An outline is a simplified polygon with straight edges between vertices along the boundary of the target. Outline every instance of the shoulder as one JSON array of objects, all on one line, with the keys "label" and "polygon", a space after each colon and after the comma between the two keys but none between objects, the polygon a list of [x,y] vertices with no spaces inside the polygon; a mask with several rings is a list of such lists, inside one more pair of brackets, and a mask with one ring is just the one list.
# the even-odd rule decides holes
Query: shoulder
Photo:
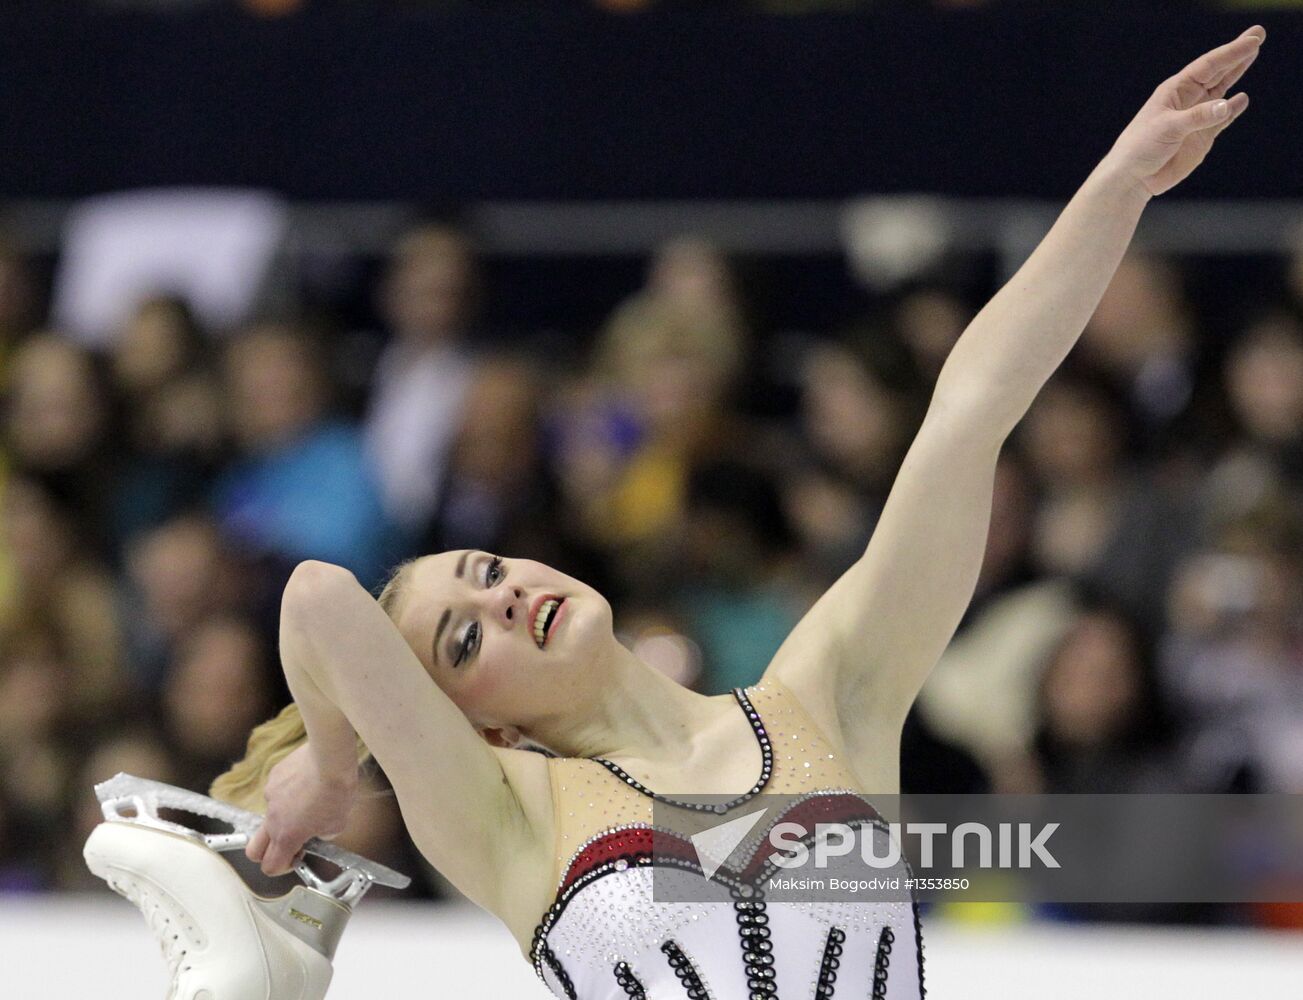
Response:
[{"label": "shoulder", "polygon": [[770,698],[796,704],[825,734],[840,740],[843,730],[835,665],[838,659],[835,643],[835,630],[821,627],[818,618],[829,614],[826,594],[820,608],[817,604],[792,631],[770,662],[758,687],[767,693]]},{"label": "shoulder", "polygon": [[762,716],[779,712],[797,716],[797,722],[808,720],[828,742],[838,748],[844,748],[844,733],[835,700],[826,697],[827,692],[821,687],[804,683],[804,675],[787,676],[781,671],[769,670],[758,685],[745,689],[746,694]]}]

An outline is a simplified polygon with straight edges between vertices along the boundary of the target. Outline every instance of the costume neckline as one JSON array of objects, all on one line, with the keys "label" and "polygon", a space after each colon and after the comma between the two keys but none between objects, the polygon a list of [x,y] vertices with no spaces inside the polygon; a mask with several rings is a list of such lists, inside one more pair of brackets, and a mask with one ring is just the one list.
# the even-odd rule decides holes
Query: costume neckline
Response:
[{"label": "costume neckline", "polygon": [[742,688],[738,686],[731,691],[752,728],[762,753],[762,765],[760,777],[751,789],[726,802],[718,803],[686,802],[653,791],[638,781],[612,761],[599,757],[589,758],[612,772],[615,776],[640,793],[656,801],[680,808],[703,812],[711,812],[722,815],[760,793],[767,785],[773,770],[773,759],[772,746],[763,721]]}]

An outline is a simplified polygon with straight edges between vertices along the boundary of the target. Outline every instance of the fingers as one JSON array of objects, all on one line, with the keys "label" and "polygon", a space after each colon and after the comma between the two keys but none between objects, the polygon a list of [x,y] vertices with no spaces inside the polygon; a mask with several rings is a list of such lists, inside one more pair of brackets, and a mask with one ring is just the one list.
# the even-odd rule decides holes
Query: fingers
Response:
[{"label": "fingers", "polygon": [[269,845],[269,837],[264,823],[253,835],[246,846],[245,853],[247,858],[254,862],[260,863]]},{"label": "fingers", "polygon": [[269,876],[281,875],[291,871],[303,856],[302,845],[282,838],[271,839],[265,824],[256,831],[246,846],[245,853],[248,859],[259,864],[263,873]]},{"label": "fingers", "polygon": [[291,871],[299,859],[301,844],[297,844],[292,841],[276,839],[272,840],[268,849],[262,859],[261,869],[265,875],[272,876],[285,874]]},{"label": "fingers", "polygon": [[1165,124],[1161,137],[1166,142],[1179,142],[1196,132],[1216,128],[1219,132],[1237,118],[1248,107],[1248,95],[1241,92],[1228,100],[1218,99],[1205,101],[1189,109],[1172,112]]},{"label": "fingers", "polygon": [[1255,25],[1240,35],[1237,39],[1207,53],[1195,60],[1172,79],[1179,96],[1184,103],[1198,100],[1232,71],[1255,55],[1266,36],[1265,28]]},{"label": "fingers", "polygon": [[1223,131],[1243,114],[1249,105],[1249,98],[1247,94],[1241,93],[1230,100],[1231,113],[1228,117],[1211,135],[1214,139]]},{"label": "fingers", "polygon": [[1213,98],[1220,98],[1225,96],[1244,75],[1256,59],[1260,50],[1255,50],[1246,60],[1228,70],[1209,90],[1209,96]]},{"label": "fingers", "polygon": [[1179,74],[1180,78],[1193,80],[1206,87],[1214,84],[1230,70],[1243,62],[1258,51],[1266,36],[1265,29],[1256,26],[1245,31],[1235,40],[1209,52],[1194,61]]}]

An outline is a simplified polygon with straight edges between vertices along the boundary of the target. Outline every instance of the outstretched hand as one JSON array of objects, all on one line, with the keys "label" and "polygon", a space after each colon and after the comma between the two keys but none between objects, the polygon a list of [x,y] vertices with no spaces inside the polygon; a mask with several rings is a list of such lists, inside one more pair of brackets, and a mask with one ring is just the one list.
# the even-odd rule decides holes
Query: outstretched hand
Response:
[{"label": "outstretched hand", "polygon": [[1254,62],[1267,33],[1262,26],[1253,26],[1233,41],[1209,52],[1160,85],[1118,139],[1109,155],[1115,166],[1151,195],[1160,195],[1185,179],[1205,158],[1218,135],[1243,113],[1250,101],[1243,91],[1228,99],[1226,95]]},{"label": "outstretched hand", "polygon": [[344,831],[359,787],[357,774],[327,777],[321,773],[309,744],[304,742],[270,770],[264,792],[267,808],[264,821],[246,846],[245,853],[250,860],[260,863],[263,873],[270,876],[284,874],[292,870],[305,843],[313,837],[330,838]]}]

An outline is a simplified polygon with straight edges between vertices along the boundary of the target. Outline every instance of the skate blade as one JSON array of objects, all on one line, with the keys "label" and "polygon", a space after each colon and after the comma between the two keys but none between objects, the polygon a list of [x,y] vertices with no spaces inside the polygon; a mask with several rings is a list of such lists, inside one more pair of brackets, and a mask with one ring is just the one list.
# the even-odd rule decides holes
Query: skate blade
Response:
[{"label": "skate blade", "polygon": [[[119,772],[114,777],[93,786],[105,819],[161,829],[197,840],[213,850],[221,852],[243,850],[265,818],[261,815],[186,789]],[[304,883],[351,907],[374,883],[401,889],[410,886],[410,878],[382,865],[319,838],[312,838],[303,845],[303,852],[323,859],[340,868],[342,872],[334,879],[324,880],[302,862],[293,869]],[[218,820],[231,826],[233,833],[205,834],[158,816],[158,808],[179,809]]]}]

